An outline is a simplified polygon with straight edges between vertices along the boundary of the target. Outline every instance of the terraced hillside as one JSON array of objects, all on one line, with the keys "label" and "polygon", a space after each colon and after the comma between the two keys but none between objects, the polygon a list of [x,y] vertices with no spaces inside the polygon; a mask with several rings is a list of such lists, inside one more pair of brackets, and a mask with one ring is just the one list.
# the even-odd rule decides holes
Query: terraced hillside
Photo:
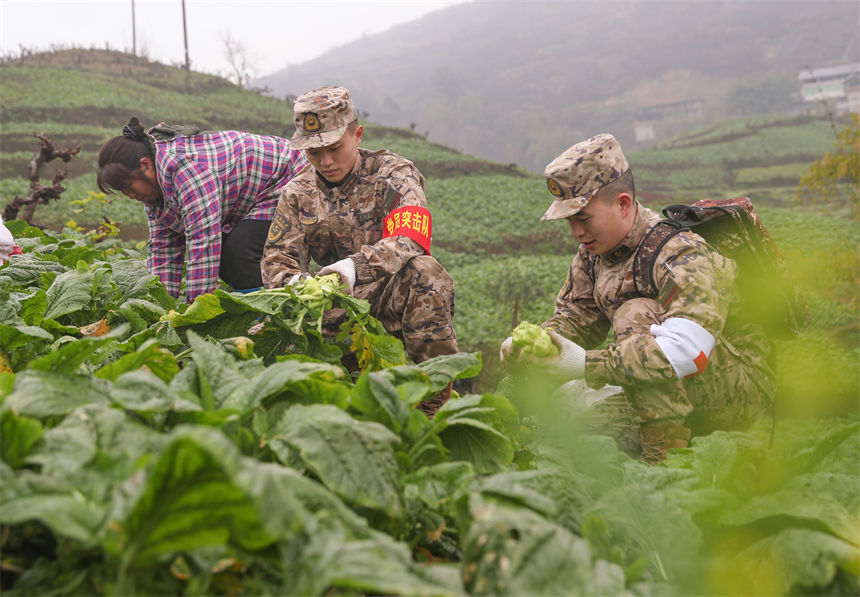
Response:
[{"label": "terraced hillside", "polygon": [[[118,222],[123,238],[136,243],[146,236],[142,209],[126,198],[91,199],[80,213],[80,203],[95,191],[94,162],[98,148],[134,114],[147,125],[163,121],[195,123],[205,128],[237,128],[263,134],[292,135],[292,110],[284,101],[239,89],[222,79],[137,60],[117,52],[73,51],[29,58],[27,64],[0,64],[0,206],[27,190],[26,165],[39,145],[30,133],[44,130],[60,145],[82,143],[82,152],[71,164],[63,202],[37,210],[36,223],[57,229],[72,220],[83,229],[98,224],[106,214]],[[808,285],[817,316],[811,332],[786,354],[807,354],[812,348],[831,356],[815,373],[824,405],[857,398],[857,382],[858,230],[839,207],[820,207],[794,202],[797,182],[807,165],[833,147],[835,123],[804,117],[766,117],[722,123],[688,133],[654,149],[628,155],[636,176],[641,199],[652,206],[706,197],[749,196],[760,207],[765,222],[784,249],[802,284]],[[550,200],[542,178],[510,165],[485,161],[430,142],[413,131],[365,122],[364,145],[372,149],[386,147],[413,160],[427,177],[427,195],[435,217],[434,254],[449,268],[457,284],[456,326],[462,349],[483,351],[490,372],[498,345],[511,329],[515,306],[518,320],[540,321],[550,314],[575,248],[564,223],[538,221]],[[785,386],[796,392],[808,387],[788,377]]]}]

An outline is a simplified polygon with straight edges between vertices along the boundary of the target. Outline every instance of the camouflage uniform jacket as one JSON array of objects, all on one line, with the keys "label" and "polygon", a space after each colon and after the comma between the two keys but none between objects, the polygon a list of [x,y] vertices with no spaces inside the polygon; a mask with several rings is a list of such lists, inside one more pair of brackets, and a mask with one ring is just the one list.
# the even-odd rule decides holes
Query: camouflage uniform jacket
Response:
[{"label": "camouflage uniform jacket", "polygon": [[[554,315],[542,326],[552,328],[587,349],[585,379],[589,386],[597,388],[605,384],[626,385],[639,382],[655,383],[678,379],[676,373],[652,334],[634,334],[617,343],[602,349],[593,349],[605,340],[615,313],[624,302],[639,297],[635,287],[633,267],[636,250],[651,226],[662,218],[659,214],[637,203],[637,214],[631,231],[619,246],[610,253],[594,256],[581,247],[574,259],[565,284],[557,298]],[[732,330],[726,326],[729,313],[739,305],[733,286],[736,270],[735,262],[716,252],[697,234],[686,231],[673,236],[657,255],[654,262],[654,276],[659,295],[661,322],[673,317],[692,320],[712,334],[718,343],[731,343]],[[729,352],[742,359],[735,349],[730,347]],[[593,282],[589,271],[593,267]],[[677,285],[677,294],[671,295]]]},{"label": "camouflage uniform jacket", "polygon": [[414,240],[401,236],[383,237],[383,221],[386,216],[385,201],[392,185],[402,197],[388,208],[411,205],[427,208],[424,192],[424,177],[410,161],[387,150],[371,151],[359,148],[359,155],[352,173],[338,187],[328,188],[313,166],[306,167],[294,178],[283,189],[264,250],[262,265],[262,277],[266,288],[282,287],[295,274],[308,271],[310,257],[323,266],[347,257],[352,258],[356,266],[356,285],[370,283],[398,272],[413,257],[425,254],[425,250]]}]

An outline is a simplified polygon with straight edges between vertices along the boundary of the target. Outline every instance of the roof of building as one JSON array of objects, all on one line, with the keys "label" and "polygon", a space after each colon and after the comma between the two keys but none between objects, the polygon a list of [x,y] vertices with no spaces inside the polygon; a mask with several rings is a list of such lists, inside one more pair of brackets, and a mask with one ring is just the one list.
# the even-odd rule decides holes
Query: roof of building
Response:
[{"label": "roof of building", "polygon": [[860,72],[860,62],[849,63],[813,69],[807,68],[801,71],[798,75],[798,79],[803,82],[811,82],[815,80],[828,79],[833,78],[846,77]]}]

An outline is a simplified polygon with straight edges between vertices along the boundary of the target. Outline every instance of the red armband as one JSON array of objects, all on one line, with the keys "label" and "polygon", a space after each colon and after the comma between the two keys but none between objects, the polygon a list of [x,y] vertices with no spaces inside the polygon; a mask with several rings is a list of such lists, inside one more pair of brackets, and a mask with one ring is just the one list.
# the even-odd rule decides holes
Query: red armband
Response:
[{"label": "red armband", "polygon": [[394,236],[405,236],[415,241],[430,254],[432,230],[432,220],[430,211],[423,207],[410,205],[398,208],[390,212],[383,222],[383,238]]}]

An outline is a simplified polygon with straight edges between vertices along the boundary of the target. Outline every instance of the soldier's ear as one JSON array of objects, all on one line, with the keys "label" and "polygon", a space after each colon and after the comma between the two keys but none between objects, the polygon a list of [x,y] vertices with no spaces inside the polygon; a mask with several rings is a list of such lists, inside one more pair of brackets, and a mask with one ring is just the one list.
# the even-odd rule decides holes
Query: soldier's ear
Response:
[{"label": "soldier's ear", "polygon": [[363,130],[363,126],[359,124],[356,128],[355,132],[356,146],[359,146],[361,142],[362,138]]},{"label": "soldier's ear", "polygon": [[616,197],[616,201],[620,208],[622,216],[626,218],[630,212],[630,209],[633,205],[633,197],[629,194],[625,192],[621,192]]}]

